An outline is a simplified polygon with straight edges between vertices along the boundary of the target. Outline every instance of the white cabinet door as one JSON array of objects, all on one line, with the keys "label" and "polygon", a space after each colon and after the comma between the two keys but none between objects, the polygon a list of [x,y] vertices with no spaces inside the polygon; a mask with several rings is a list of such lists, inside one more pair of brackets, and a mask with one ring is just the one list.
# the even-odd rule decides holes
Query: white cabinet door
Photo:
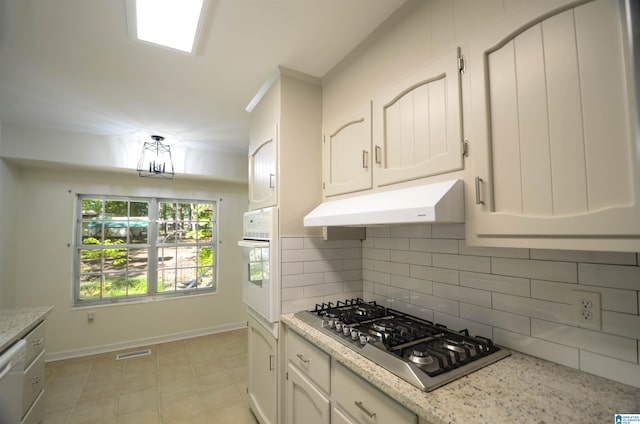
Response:
[{"label": "white cabinet door", "polygon": [[[418,420],[417,416],[358,376],[341,364],[334,360],[331,365],[331,397],[333,413],[337,420],[341,419],[345,422],[353,422],[362,424],[374,422],[380,423],[409,424],[417,424]],[[339,419],[336,415],[342,415]]]},{"label": "white cabinet door", "polygon": [[248,391],[249,403],[252,410],[262,424],[274,424],[278,423],[277,414],[277,359],[276,355],[277,349],[277,340],[256,321],[249,315],[248,324]]},{"label": "white cabinet door", "polygon": [[356,108],[340,115],[337,119],[324,123],[323,128],[323,187],[325,197],[368,189],[372,188],[371,155],[371,102],[365,102]]},{"label": "white cabinet door", "polygon": [[376,97],[373,107],[374,173],[374,185],[377,187],[463,169],[460,82],[460,75],[458,67],[458,57],[459,49],[455,50],[435,61],[426,68]]},{"label": "white cabinet door", "polygon": [[470,148],[476,156],[476,179],[475,232],[480,236],[619,236],[640,235],[640,182],[636,100],[638,92],[634,92],[632,56],[627,48],[624,2],[616,0],[573,1],[569,0],[545,0],[529,2],[474,41],[471,47],[470,64],[473,133],[470,137]]},{"label": "white cabinet door", "polygon": [[330,420],[330,401],[314,384],[309,381],[301,371],[290,362],[287,367],[286,392],[286,415],[288,424],[295,424],[299,423],[310,424],[329,424]]},{"label": "white cabinet door", "polygon": [[249,209],[253,210],[266,207],[275,206],[277,202],[277,126],[275,124],[272,133],[266,138],[257,142],[249,154]]}]

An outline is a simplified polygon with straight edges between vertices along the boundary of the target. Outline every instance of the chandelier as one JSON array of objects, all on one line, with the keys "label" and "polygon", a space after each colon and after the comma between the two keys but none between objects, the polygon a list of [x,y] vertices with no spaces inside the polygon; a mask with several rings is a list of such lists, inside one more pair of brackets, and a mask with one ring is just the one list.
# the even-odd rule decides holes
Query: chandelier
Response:
[{"label": "chandelier", "polygon": [[145,142],[138,160],[137,170],[140,177],[148,177],[168,179],[174,179],[175,175],[170,146],[162,143],[164,137],[157,135],[151,135],[153,142]]}]

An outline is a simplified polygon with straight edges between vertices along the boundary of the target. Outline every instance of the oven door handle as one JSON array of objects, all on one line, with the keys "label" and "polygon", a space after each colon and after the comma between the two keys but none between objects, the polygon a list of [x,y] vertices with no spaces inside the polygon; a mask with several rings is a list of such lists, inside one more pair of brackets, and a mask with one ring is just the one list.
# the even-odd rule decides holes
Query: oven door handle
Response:
[{"label": "oven door handle", "polygon": [[238,246],[242,247],[253,248],[267,248],[269,247],[269,243],[268,241],[246,240],[242,240],[238,241]]}]

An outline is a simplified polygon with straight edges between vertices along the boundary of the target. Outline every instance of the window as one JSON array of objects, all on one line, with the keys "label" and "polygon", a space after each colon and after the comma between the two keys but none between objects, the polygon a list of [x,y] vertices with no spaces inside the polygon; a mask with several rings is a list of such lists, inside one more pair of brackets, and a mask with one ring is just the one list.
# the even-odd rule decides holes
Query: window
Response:
[{"label": "window", "polygon": [[150,296],[167,296],[216,291],[217,202],[146,198],[119,198],[79,195],[77,203],[76,246],[75,253],[76,267],[74,282],[75,304],[106,303],[138,299]]}]

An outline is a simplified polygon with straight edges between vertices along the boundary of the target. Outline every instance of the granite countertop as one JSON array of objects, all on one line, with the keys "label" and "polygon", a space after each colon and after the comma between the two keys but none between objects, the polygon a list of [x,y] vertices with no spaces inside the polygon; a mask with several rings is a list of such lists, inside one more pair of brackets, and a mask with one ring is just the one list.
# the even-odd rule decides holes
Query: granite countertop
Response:
[{"label": "granite countertop", "polygon": [[44,306],[40,307],[27,307],[4,309],[0,309],[0,353],[16,341],[24,336],[41,321],[42,321],[53,308],[52,306]]},{"label": "granite countertop", "polygon": [[468,423],[552,423],[581,422],[596,423],[613,422],[615,413],[640,413],[640,388],[636,388],[516,352],[506,358],[430,392],[423,392],[350,349],[290,314],[281,315],[281,322],[327,353],[388,395],[431,424]]}]

